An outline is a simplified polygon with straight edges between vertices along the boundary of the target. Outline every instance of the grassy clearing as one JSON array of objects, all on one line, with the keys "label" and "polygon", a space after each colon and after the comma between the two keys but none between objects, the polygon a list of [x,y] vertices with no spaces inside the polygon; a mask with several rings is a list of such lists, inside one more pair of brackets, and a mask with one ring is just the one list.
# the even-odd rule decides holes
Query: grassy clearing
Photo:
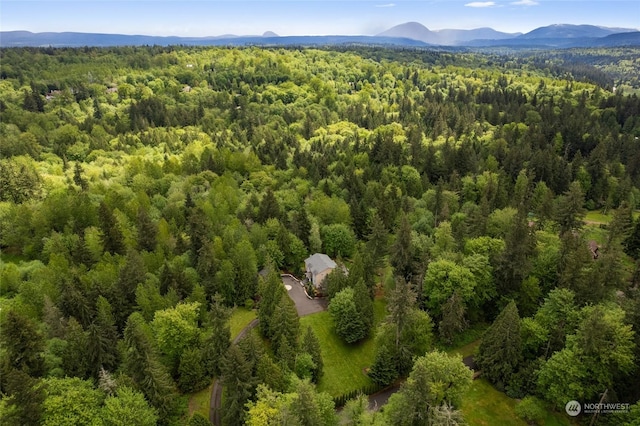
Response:
[{"label": "grassy clearing", "polygon": [[[375,345],[374,338],[370,337],[363,341],[353,345],[346,344],[336,335],[331,318],[329,313],[325,311],[300,318],[301,330],[306,330],[307,326],[311,327],[320,341],[324,366],[324,373],[318,384],[318,390],[329,393],[333,397],[339,396],[351,391],[359,389],[372,383],[364,371],[372,364],[375,353]],[[379,324],[386,315],[386,303],[379,298],[374,304],[375,325]]]},{"label": "grassy clearing", "polygon": [[585,216],[585,220],[587,223],[606,224],[610,223],[613,218],[611,214],[605,214],[600,211],[588,211]]},{"label": "grassy clearing", "polygon": [[[518,400],[510,398],[505,394],[496,390],[489,382],[481,378],[473,381],[469,390],[462,400],[461,409],[465,419],[470,426],[483,426],[502,425],[527,426],[527,423],[516,415],[515,410]],[[546,426],[568,426],[573,424],[565,415],[548,410],[543,424]]]},{"label": "grassy clearing", "polygon": [[462,400],[461,409],[465,419],[469,425],[514,425],[527,426],[527,423],[518,417],[515,413],[514,409],[517,401],[508,397],[504,394],[492,387],[490,383],[483,379],[476,379],[472,384],[469,390]]},{"label": "grassy clearing", "polygon": [[255,310],[250,310],[246,308],[242,307],[236,307],[233,311],[230,319],[230,323],[231,339],[234,339],[252,320],[256,318],[257,314]]},{"label": "grassy clearing", "polygon": [[196,413],[199,413],[203,416],[208,419],[210,410],[210,399],[211,395],[212,385],[209,385],[208,387],[198,392],[192,394],[189,399],[189,418]]}]

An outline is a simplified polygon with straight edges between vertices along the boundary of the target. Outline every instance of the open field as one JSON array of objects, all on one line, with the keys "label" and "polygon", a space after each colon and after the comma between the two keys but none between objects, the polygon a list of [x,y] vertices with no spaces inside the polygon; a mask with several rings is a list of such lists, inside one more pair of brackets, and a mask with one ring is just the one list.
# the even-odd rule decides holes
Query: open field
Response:
[{"label": "open field", "polygon": [[[365,369],[372,364],[375,353],[375,344],[373,335],[358,344],[350,345],[345,343],[337,336],[333,328],[333,323],[329,312],[325,311],[300,318],[301,330],[305,330],[310,325],[320,341],[324,366],[324,373],[318,384],[318,390],[326,392],[335,397],[371,384],[372,382],[365,374]],[[375,300],[374,307],[375,323],[379,324],[386,314],[386,306],[383,300]]]}]

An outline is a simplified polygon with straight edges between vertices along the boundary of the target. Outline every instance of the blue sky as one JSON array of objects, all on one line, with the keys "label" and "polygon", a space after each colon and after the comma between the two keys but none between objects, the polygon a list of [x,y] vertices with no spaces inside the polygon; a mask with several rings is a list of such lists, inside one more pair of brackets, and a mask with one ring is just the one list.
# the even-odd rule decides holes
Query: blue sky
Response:
[{"label": "blue sky", "polygon": [[155,35],[208,36],[227,34],[247,35],[273,31],[281,35],[363,34],[372,35],[404,22],[417,21],[433,30],[449,28],[466,29],[488,27],[507,32],[526,32],[538,27],[557,23],[586,24],[640,29],[640,0],[617,0],[591,1],[564,0],[424,1],[385,0],[379,1],[360,0],[344,1],[288,0],[284,1],[208,0],[81,0],[69,1],[47,0],[0,0],[0,30],[26,30],[34,32],[65,31]]}]

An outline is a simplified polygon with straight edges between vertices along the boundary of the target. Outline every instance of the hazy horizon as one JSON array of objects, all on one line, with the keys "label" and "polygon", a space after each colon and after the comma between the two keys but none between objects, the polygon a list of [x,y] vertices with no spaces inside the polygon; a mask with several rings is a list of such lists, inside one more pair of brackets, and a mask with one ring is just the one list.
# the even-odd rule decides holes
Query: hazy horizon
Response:
[{"label": "hazy horizon", "polygon": [[419,22],[431,30],[452,29],[470,29],[490,27],[498,31],[525,33],[539,27],[555,24],[583,24],[636,29],[640,29],[640,3],[634,0],[602,1],[583,1],[567,0],[555,1],[533,0],[491,1],[373,1],[366,0],[338,1],[289,0],[281,1],[139,0],[124,0],[106,1],[102,0],[68,1],[46,0],[3,0],[0,6],[0,26],[3,31],[24,30],[34,32],[78,32],[139,35],[197,37],[218,36],[226,34],[243,35],[259,35],[271,30],[281,36],[302,35],[374,35],[405,22]]}]

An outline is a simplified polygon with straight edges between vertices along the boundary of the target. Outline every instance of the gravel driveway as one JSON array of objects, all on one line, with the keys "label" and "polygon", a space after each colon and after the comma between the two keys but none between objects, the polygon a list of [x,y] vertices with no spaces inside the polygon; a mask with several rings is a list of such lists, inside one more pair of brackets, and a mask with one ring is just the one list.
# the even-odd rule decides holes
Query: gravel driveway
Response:
[{"label": "gravel driveway", "polygon": [[300,283],[288,276],[283,276],[282,279],[286,289],[290,297],[294,302],[299,316],[303,316],[319,312],[326,310],[326,302],[324,298],[310,299],[305,294],[303,287]]}]

